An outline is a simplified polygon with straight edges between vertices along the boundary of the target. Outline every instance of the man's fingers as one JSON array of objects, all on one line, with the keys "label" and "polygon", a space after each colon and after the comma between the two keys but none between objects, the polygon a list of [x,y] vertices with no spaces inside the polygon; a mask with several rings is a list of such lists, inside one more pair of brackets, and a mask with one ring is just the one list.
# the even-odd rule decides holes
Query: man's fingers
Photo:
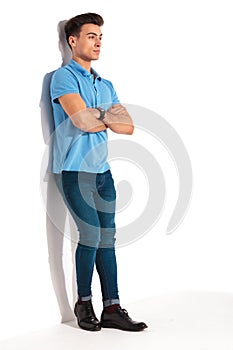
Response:
[{"label": "man's fingers", "polygon": [[120,114],[120,113],[122,114],[127,112],[125,107],[121,105],[115,105],[113,106],[109,109],[109,111],[110,113],[115,114]]}]

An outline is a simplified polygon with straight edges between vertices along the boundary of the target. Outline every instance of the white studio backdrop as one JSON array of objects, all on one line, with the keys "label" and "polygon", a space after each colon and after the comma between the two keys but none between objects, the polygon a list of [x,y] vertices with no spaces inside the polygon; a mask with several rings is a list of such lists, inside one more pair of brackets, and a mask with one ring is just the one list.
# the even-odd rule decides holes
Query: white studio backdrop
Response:
[{"label": "white studio backdrop", "polygon": [[[1,148],[2,152],[1,177],[1,197],[2,201],[0,263],[1,278],[0,319],[0,339],[47,327],[60,322],[60,315],[50,276],[45,221],[45,208],[40,191],[40,166],[45,147],[42,134],[39,103],[44,75],[56,69],[61,65],[57,29],[58,22],[84,12],[98,12],[104,17],[102,57],[93,66],[102,76],[112,81],[122,102],[149,108],[163,117],[173,126],[182,139],[191,159],[194,180],[192,200],[184,222],[170,235],[165,235],[166,228],[176,200],[179,184],[174,163],[161,144],[139,130],[135,132],[134,139],[152,152],[161,166],[166,180],[167,197],[163,214],[155,227],[140,240],[117,250],[120,294],[123,304],[158,294],[182,290],[203,290],[233,293],[232,266],[232,200],[233,196],[232,137],[232,99],[233,63],[232,34],[233,30],[231,1],[191,1],[166,1],[120,2],[106,0],[85,2],[73,1],[42,1],[35,3],[24,0],[5,3],[2,10],[1,31],[2,52],[1,59],[1,103],[2,117]],[[137,186],[141,181],[142,175],[131,164],[114,163],[113,170],[117,182],[126,168],[128,178],[132,177],[132,184],[136,200],[142,200],[127,212],[134,218],[146,202],[146,187]],[[71,256],[70,241],[65,238],[63,261],[67,277],[68,293],[71,280]],[[95,301],[100,304],[98,280],[94,276]],[[122,213],[119,221],[127,220],[127,214]]]}]

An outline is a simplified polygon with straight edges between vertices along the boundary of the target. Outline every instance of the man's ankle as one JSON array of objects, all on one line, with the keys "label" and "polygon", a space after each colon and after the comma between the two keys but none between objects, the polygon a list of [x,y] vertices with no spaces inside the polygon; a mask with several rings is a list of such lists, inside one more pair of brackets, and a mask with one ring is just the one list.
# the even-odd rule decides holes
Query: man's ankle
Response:
[{"label": "man's ankle", "polygon": [[86,300],[82,300],[79,298],[77,302],[79,306],[80,305],[84,305],[92,301],[90,300],[92,299]]}]

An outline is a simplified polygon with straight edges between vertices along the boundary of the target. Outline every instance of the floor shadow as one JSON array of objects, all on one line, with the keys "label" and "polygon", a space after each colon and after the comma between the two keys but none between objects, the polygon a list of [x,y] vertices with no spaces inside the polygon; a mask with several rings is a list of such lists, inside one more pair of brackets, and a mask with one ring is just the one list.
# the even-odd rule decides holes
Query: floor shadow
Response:
[{"label": "floor shadow", "polygon": [[69,350],[83,349],[90,350],[94,348],[103,350],[116,349],[128,349],[132,348],[137,350],[145,348],[148,350],[169,350],[173,349],[182,350],[221,350],[233,350],[233,294],[221,292],[198,290],[200,291],[188,291],[159,295],[154,295],[149,298],[136,301],[125,306],[135,320],[145,320],[148,324],[148,328],[142,332],[124,332],[114,329],[103,329],[99,332],[88,332],[79,328],[73,321],[65,324],[56,325],[47,329],[35,332],[31,332],[24,336],[20,336],[0,342],[1,349],[8,350],[20,349],[27,350],[55,349],[60,350],[64,350],[64,344],[68,344]]}]

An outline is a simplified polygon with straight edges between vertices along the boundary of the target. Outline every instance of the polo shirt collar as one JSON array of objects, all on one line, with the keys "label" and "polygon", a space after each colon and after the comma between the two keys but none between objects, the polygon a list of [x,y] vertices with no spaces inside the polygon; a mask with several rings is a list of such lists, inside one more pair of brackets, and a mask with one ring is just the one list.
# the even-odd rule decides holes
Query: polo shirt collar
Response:
[{"label": "polo shirt collar", "polygon": [[101,80],[101,78],[97,72],[92,68],[91,67],[91,72],[88,71],[75,61],[72,58],[69,63],[70,66],[77,72],[81,73],[82,75],[86,77],[90,77],[91,75],[95,75],[96,79]]}]

